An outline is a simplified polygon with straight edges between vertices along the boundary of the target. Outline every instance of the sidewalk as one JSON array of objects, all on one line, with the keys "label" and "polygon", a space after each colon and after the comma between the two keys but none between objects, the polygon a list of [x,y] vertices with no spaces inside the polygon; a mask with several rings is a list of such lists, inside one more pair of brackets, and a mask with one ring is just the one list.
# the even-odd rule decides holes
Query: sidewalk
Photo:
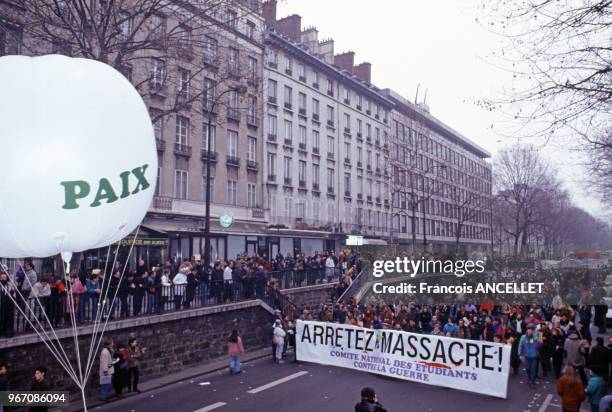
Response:
[{"label": "sidewalk", "polygon": [[[187,380],[206,374],[224,369],[228,369],[229,361],[227,357],[224,357],[205,364],[204,365],[191,367],[175,373],[151,379],[143,382],[139,384],[139,388],[142,394],[180,381]],[[271,357],[271,348],[268,346],[260,349],[245,353],[241,358],[242,363],[253,361],[267,356]],[[83,410],[82,402],[79,397],[71,397],[71,403],[67,407],[55,409],[55,411],[70,412],[77,412]],[[110,402],[98,401],[96,392],[96,395],[88,397],[87,402],[88,410],[92,410],[99,406],[119,400],[114,396]],[[125,399],[132,396],[138,395],[138,393],[126,393],[119,399]]]}]

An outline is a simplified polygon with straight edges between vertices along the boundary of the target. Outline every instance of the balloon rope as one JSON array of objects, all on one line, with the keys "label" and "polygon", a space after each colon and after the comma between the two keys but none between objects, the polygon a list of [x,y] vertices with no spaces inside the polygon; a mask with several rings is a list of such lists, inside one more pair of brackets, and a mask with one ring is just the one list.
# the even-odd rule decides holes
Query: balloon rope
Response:
[{"label": "balloon rope", "polygon": [[[78,329],[76,323],[75,307],[73,297],[72,288],[70,288],[70,292],[69,306],[71,313],[70,317],[72,325],[74,346],[75,346],[75,351],[77,362],[78,371],[80,379],[79,387],[81,387],[83,379],[83,369],[81,363],[80,350],[78,336]],[[69,259],[68,261],[64,260],[64,255],[62,255],[62,269],[64,281],[67,283],[67,277],[66,268],[69,264]],[[61,247],[58,242],[57,247],[59,252],[61,252]]]},{"label": "balloon rope", "polygon": [[[126,269],[127,269],[129,260],[131,256],[133,249],[135,243],[138,237],[141,225],[139,224],[136,230],[135,235],[129,250],[127,258],[119,279],[119,285],[124,277]],[[103,336],[107,326],[108,322],[108,316],[105,320],[100,337],[93,353],[97,353],[101,344]],[[87,381],[87,379],[89,376],[94,362],[91,362],[89,369],[86,373],[85,377]],[[115,301],[117,294],[119,290],[119,287],[117,287],[114,293],[113,302]]]},{"label": "balloon rope", "polygon": [[[49,319],[47,315],[46,311],[43,306],[39,299],[37,294],[35,294],[34,297],[39,306],[44,317],[48,324],[50,329],[58,343],[58,345],[66,359],[69,365],[70,360],[63,347],[52,323]],[[30,309],[29,303],[19,290],[15,287],[18,293],[23,300],[25,305],[26,305],[32,314],[33,318],[35,318],[37,322],[40,326],[42,330],[46,330],[31,307]],[[24,277],[30,286],[30,296],[33,290],[33,286],[26,273],[24,269],[20,262],[19,267],[24,272],[25,276]]]},{"label": "balloon rope", "polygon": [[[69,367],[69,363],[67,363],[68,358],[65,353],[66,360],[61,358],[60,353],[52,339],[48,334],[36,316],[32,316],[40,326],[41,330],[44,334],[44,337],[38,330],[21,307],[16,299],[10,292],[6,286],[0,284],[2,289],[10,299],[11,301],[41,340],[64,369],[75,383],[78,385],[78,380],[75,372],[73,368]],[[22,300],[31,312],[31,309],[25,300],[23,296],[16,286],[16,285],[11,276],[8,276],[13,288],[22,299]],[[61,348],[61,344],[58,339],[58,343]]]},{"label": "balloon rope", "polygon": [[[92,357],[95,357],[95,354],[93,354],[93,350],[95,339],[99,324],[99,322],[94,322],[94,326],[90,341],[90,345],[85,369],[87,370],[89,368],[90,362],[93,362]],[[108,262],[110,257],[110,253],[112,245],[109,245],[108,248],[106,260],[104,270],[104,274],[106,275],[108,267]],[[111,273],[114,268],[115,262],[113,262],[113,267],[111,270]],[[116,260],[117,253],[115,253],[115,258]],[[109,287],[110,285],[110,278],[109,280]],[[120,239],[118,243],[119,246]],[[112,277],[112,272],[111,275]]]}]

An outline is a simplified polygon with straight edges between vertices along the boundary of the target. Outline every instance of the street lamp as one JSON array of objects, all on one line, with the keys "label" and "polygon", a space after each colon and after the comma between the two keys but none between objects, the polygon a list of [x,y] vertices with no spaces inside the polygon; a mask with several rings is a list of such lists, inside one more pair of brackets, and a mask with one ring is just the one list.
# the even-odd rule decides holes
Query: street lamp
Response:
[{"label": "street lamp", "polygon": [[208,108],[207,113],[208,117],[207,132],[208,136],[207,141],[206,172],[205,204],[205,220],[204,235],[205,245],[204,260],[206,270],[210,265],[210,169],[211,145],[212,119],[215,107],[220,100],[222,96],[233,91],[243,95],[247,90],[246,86],[241,84],[235,87],[230,88],[219,94]]}]

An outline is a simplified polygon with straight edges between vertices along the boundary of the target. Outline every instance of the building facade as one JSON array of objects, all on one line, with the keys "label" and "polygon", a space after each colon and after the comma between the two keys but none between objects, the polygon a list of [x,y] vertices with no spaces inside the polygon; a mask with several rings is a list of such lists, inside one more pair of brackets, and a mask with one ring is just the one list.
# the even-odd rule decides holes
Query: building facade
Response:
[{"label": "building facade", "polygon": [[272,12],[266,16],[268,29],[265,39],[266,54],[264,65],[265,101],[263,125],[265,142],[264,149],[265,206],[269,216],[270,227],[278,234],[277,239],[270,239],[270,251],[285,253],[301,250],[308,254],[316,251],[337,249],[342,246],[345,236],[352,233],[375,237],[384,236],[390,224],[388,194],[388,139],[390,128],[390,114],[393,103],[369,83],[370,63],[354,66],[354,52],[334,55],[333,40],[319,41],[315,28],[301,29],[301,16],[293,15],[277,21]]}]

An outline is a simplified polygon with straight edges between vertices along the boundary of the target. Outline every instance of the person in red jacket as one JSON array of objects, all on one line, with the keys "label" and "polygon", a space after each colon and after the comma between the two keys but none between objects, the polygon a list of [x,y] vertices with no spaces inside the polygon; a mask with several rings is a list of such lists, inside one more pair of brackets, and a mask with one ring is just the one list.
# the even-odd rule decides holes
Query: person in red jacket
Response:
[{"label": "person in red jacket", "polygon": [[241,370],[240,357],[244,352],[244,349],[241,338],[238,333],[237,329],[233,329],[228,339],[228,354],[230,358],[230,365],[229,363],[230,374],[238,374],[242,372]]},{"label": "person in red jacket", "polygon": [[575,370],[572,366],[566,366],[564,373],[557,383],[556,387],[559,397],[561,398],[562,408],[564,412],[576,412],[580,410],[580,404],[586,397],[583,385],[580,379],[579,379]]}]

